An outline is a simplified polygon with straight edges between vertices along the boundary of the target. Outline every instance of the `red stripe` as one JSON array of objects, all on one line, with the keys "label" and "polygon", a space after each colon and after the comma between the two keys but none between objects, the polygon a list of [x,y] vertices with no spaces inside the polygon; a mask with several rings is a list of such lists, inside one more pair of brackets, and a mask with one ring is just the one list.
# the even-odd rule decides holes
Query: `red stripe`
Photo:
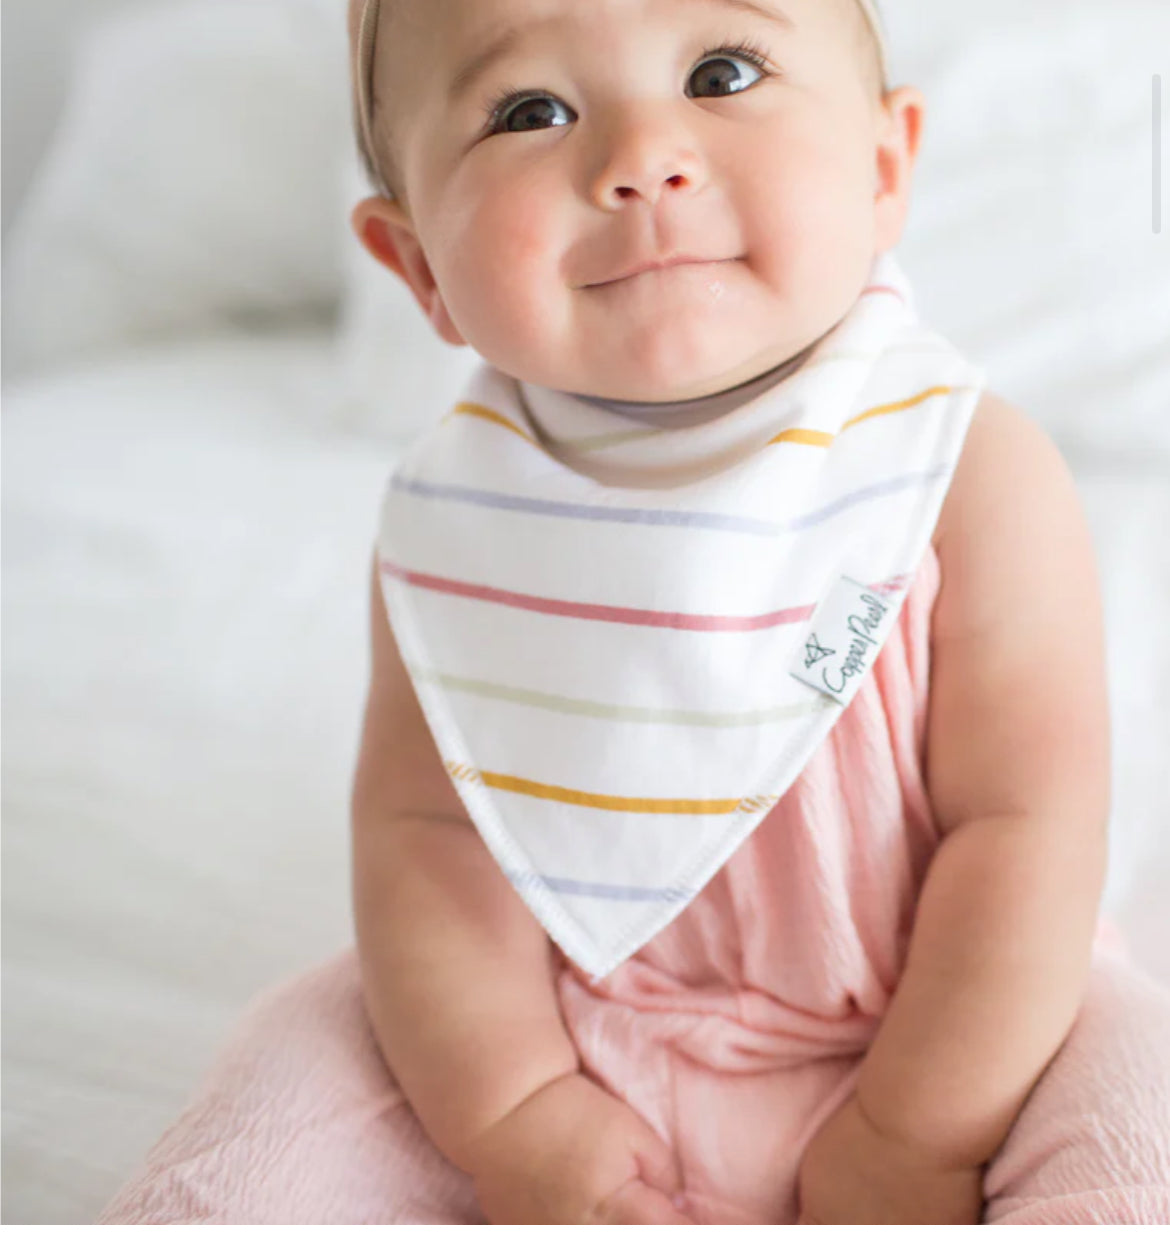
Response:
[{"label": "red stripe", "polygon": [[672,613],[560,601],[471,584],[404,569],[383,559],[380,564],[383,572],[410,585],[438,592],[545,614],[632,625],[709,632],[743,632],[759,630],[807,620],[814,613],[815,605],[805,605],[760,615],[744,617]]}]

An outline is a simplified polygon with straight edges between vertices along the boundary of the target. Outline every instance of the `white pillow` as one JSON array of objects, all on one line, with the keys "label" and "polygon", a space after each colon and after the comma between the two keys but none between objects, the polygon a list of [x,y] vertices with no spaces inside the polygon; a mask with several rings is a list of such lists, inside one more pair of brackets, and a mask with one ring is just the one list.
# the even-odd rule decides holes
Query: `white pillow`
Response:
[{"label": "white pillow", "polygon": [[1115,0],[1106,6],[1081,0],[952,0],[945,5],[888,0],[896,81],[919,85],[928,99],[928,112],[913,208],[900,253],[917,283],[922,314],[988,369],[992,387],[1041,423],[1076,465],[1170,468],[1170,216],[1157,236],[1153,228],[1152,49],[1170,47],[1170,6],[1163,0]]},{"label": "white pillow", "polygon": [[96,27],[82,45],[58,135],[12,229],[4,260],[4,334],[6,373],[54,365],[149,337],[181,335],[229,323],[336,312],[341,283],[335,187],[349,129],[344,0],[187,0],[170,6],[123,13]]},{"label": "white pillow", "polygon": [[[1151,47],[1170,47],[1170,6],[1163,0],[1116,0],[1107,7],[1085,0],[949,0],[945,5],[913,0],[886,0],[894,84],[913,82],[928,96],[928,114],[911,215],[899,253],[917,287],[922,315],[988,369],[992,387],[1041,423],[1073,460],[1170,465],[1170,219],[1161,237],[1152,230]],[[348,417],[356,424],[398,435],[417,432],[455,390],[472,352],[440,343],[399,281],[354,246],[348,249],[341,357],[349,388]],[[354,159],[344,168],[344,213],[370,191]]]}]

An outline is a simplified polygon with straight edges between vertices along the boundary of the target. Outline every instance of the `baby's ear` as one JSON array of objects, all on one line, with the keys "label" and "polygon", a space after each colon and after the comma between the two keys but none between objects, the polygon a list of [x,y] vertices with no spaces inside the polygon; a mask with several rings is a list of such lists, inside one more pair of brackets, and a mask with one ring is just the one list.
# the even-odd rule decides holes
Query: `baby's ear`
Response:
[{"label": "baby's ear", "polygon": [[909,209],[914,168],[920,148],[926,101],[922,93],[914,87],[900,87],[884,95],[876,152],[875,218],[877,234],[877,252],[892,250],[899,243]]},{"label": "baby's ear", "polygon": [[370,197],[358,203],[351,215],[351,225],[363,247],[379,262],[392,271],[407,284],[425,315],[441,338],[453,346],[464,346],[465,342],[450,317],[428,261],[407,214],[396,202],[382,197]]}]

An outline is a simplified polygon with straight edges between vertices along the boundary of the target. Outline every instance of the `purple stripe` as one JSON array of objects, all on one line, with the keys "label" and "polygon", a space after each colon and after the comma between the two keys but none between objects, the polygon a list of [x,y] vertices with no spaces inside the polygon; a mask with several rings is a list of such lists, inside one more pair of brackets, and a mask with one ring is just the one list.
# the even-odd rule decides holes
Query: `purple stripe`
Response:
[{"label": "purple stripe", "polygon": [[392,482],[393,488],[421,497],[556,517],[619,523],[633,523],[668,526],[690,526],[769,537],[781,530],[776,523],[728,515],[640,508],[619,509],[520,497],[449,484],[437,484],[395,476]]},{"label": "purple stripe", "polygon": [[673,511],[639,508],[619,509],[520,497],[451,484],[438,484],[396,476],[391,480],[394,489],[417,497],[534,514],[543,516],[616,523],[703,528],[710,530],[769,537],[803,530],[831,518],[846,509],[918,485],[928,484],[949,474],[954,465],[944,464],[929,471],[910,473],[856,490],[815,511],[782,524],[742,517],[701,512]]},{"label": "purple stripe", "polygon": [[808,515],[799,517],[789,522],[785,530],[796,532],[815,525],[852,506],[859,505],[899,491],[920,485],[926,485],[947,475],[953,470],[953,464],[945,463],[925,472],[909,473],[859,489]]},{"label": "purple stripe", "polygon": [[659,902],[676,903],[689,900],[695,895],[695,890],[682,887],[649,887],[587,882],[544,875],[534,872],[518,872],[508,869],[507,876],[516,888],[539,886],[554,892],[591,898],[632,902]]}]

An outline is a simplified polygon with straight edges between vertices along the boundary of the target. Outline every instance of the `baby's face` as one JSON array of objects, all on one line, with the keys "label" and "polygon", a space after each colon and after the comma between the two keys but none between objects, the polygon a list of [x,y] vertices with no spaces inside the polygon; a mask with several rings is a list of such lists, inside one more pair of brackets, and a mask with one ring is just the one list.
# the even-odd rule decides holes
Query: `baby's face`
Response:
[{"label": "baby's face", "polygon": [[387,234],[398,257],[390,257],[444,339],[468,343],[497,367],[525,381],[601,397],[654,401],[699,397],[744,382],[803,350],[839,322],[862,290],[875,255],[896,245],[904,218],[922,104],[916,91],[900,90],[882,100],[867,74],[849,0],[398,0],[399,11],[380,26],[376,78],[381,109],[390,109],[404,204],[368,200],[353,215],[360,237],[385,261]]}]

